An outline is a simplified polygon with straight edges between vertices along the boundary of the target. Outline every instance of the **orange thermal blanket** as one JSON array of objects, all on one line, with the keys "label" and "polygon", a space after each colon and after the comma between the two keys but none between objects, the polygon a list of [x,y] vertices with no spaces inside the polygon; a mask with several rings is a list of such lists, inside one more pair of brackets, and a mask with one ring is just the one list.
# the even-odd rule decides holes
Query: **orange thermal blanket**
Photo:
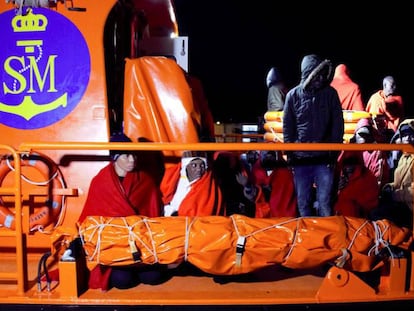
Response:
[{"label": "orange thermal blanket", "polygon": [[412,234],[409,229],[398,227],[387,221],[368,221],[363,219],[339,216],[325,217],[253,219],[242,215],[233,215],[229,217],[220,216],[188,217],[183,216],[150,218],[139,216],[117,217],[108,217],[90,216],[80,224],[79,233],[89,260],[106,265],[126,265],[138,262],[145,264],[175,264],[188,261],[205,272],[218,275],[229,275],[247,273],[269,265],[279,264],[292,268],[312,268],[331,262],[350,270],[363,272],[372,270],[379,262],[378,254],[388,250],[390,245],[407,249],[412,241]]},{"label": "orange thermal blanket", "polygon": [[151,57],[147,56],[134,59],[126,59],[125,68],[124,111],[124,132],[128,137],[141,138],[154,142],[169,142],[194,143],[199,141],[197,129],[201,116],[194,105],[191,90],[186,80],[184,71],[174,60],[163,57]]}]

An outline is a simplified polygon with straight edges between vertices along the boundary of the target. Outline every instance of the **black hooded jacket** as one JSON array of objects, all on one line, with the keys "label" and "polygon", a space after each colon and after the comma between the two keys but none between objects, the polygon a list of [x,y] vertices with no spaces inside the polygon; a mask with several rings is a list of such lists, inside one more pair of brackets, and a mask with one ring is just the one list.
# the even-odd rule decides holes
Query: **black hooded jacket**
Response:
[{"label": "black hooded jacket", "polygon": [[[286,97],[283,116],[283,134],[285,143],[343,143],[344,123],[343,114],[339,97],[337,92],[330,84],[332,77],[332,64],[327,60],[321,61],[318,56],[312,54],[304,57],[301,64],[301,83],[289,91]],[[290,164],[325,164],[335,163],[337,158],[338,152],[322,151],[296,151],[288,153],[288,159]]]}]

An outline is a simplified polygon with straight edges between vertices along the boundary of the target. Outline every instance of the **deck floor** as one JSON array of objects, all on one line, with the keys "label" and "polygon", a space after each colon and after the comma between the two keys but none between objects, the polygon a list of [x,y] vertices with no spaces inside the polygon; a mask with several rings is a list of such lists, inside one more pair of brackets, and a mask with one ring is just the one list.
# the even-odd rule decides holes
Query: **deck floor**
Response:
[{"label": "deck floor", "polygon": [[[39,292],[37,286],[37,266],[39,257],[30,257],[28,261],[30,287],[23,297],[16,294],[16,284],[12,282],[0,282],[0,310],[65,310],[77,306],[77,310],[205,310],[326,310],[332,303],[322,303],[315,298],[327,272],[329,267],[320,267],[310,271],[291,270],[278,266],[266,268],[248,275],[230,276],[214,276],[208,275],[193,267],[175,270],[173,274],[162,284],[154,285],[140,284],[133,288],[124,290],[113,288],[105,292],[98,289],[87,290],[76,297],[68,297],[62,293],[58,282],[52,282],[50,292],[45,289],[43,283],[43,290]],[[414,306],[414,295],[399,299],[404,309],[408,306]],[[13,262],[3,256],[0,270],[13,269]],[[392,302],[396,307],[396,301],[389,301],[389,297],[378,297],[378,301],[382,305]],[[339,310],[347,305],[338,301],[335,309]],[[356,301],[360,305],[365,305],[364,301]],[[353,304],[353,311],[357,310]]]}]

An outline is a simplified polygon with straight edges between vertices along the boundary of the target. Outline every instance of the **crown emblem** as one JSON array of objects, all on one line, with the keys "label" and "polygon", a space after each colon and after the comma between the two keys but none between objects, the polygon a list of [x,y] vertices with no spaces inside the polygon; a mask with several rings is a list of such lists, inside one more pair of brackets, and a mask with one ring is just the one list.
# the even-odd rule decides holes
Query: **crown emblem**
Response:
[{"label": "crown emblem", "polygon": [[45,31],[48,22],[46,17],[44,15],[40,14],[34,14],[31,9],[28,9],[26,15],[17,15],[12,19],[12,23],[11,23],[14,30],[14,32],[28,32],[41,31]]}]

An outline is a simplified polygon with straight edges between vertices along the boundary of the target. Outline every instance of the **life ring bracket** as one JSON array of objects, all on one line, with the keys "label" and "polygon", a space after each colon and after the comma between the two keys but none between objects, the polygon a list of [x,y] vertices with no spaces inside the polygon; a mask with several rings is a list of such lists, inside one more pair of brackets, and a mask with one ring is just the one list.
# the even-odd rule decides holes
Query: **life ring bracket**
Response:
[{"label": "life ring bracket", "polygon": [[[61,224],[65,215],[66,202],[65,198],[68,196],[78,196],[78,189],[73,189],[67,188],[61,172],[57,164],[50,158],[46,155],[34,151],[29,153],[25,152],[20,154],[20,167],[30,167],[35,169],[43,176],[41,181],[30,179],[21,172],[20,179],[25,182],[33,186],[20,195],[22,201],[34,202],[33,197],[48,197],[45,201],[44,206],[35,208],[29,215],[29,231],[40,231],[44,232],[44,228],[52,224],[56,226]],[[0,226],[15,230],[15,213],[4,205],[3,197],[14,196],[18,189],[11,187],[2,187],[3,181],[8,174],[15,171],[14,162],[7,158],[3,158],[0,164]]]}]

